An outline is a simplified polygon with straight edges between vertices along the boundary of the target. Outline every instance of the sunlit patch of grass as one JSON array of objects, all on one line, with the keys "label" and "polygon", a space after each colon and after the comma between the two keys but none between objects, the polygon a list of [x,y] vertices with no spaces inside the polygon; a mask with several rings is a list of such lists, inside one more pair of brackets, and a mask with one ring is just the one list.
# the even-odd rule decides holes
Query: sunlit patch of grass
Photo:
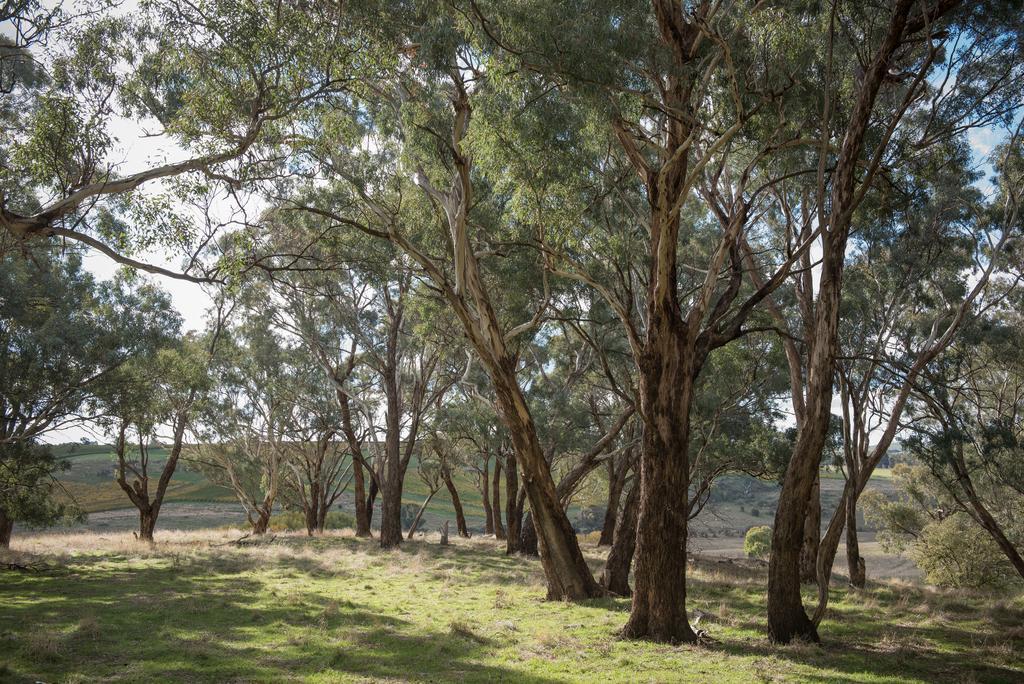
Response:
[{"label": "sunlit patch of grass", "polygon": [[[669,646],[620,639],[619,632],[629,613],[629,599],[607,598],[575,604],[548,601],[538,560],[507,556],[495,540],[458,540],[443,548],[432,533],[395,551],[381,551],[374,540],[358,540],[345,531],[308,539],[303,533],[279,534],[273,541],[241,547],[228,543],[240,535],[234,530],[162,533],[154,546],[139,544],[129,535],[44,535],[19,539],[18,559],[51,566],[42,573],[5,573],[0,584],[0,681],[452,681],[844,681],[1024,681],[1024,598],[932,591],[907,583],[873,584],[860,593],[836,587],[829,616],[822,626],[823,646],[800,644],[779,648],[768,643],[764,629],[765,573],[758,564],[697,559],[689,564],[689,607],[715,641],[703,647]],[[596,569],[607,550],[586,546],[587,558]]]}]

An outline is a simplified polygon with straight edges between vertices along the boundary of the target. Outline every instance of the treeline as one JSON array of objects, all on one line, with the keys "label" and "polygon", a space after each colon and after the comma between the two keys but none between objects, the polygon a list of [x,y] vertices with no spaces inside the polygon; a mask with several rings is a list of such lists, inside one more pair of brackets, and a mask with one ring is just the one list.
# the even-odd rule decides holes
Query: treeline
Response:
[{"label": "treeline", "polygon": [[[876,466],[901,437],[939,488],[920,500],[927,514],[981,530],[1023,578],[1020,361],[1022,22],[1020,3],[896,0],[888,3],[538,2],[141,2],[138,12],[49,10],[25,0],[3,9],[18,28],[3,52],[2,224],[5,270],[50,273],[58,294],[79,249],[96,249],[132,269],[204,284],[215,302],[206,333],[183,337],[163,295],[126,275],[108,304],[66,312],[120,337],[87,341],[80,382],[59,367],[32,386],[17,375],[41,357],[28,351],[48,319],[9,326],[2,443],[13,451],[82,409],[118,437],[118,482],[140,511],[140,535],[148,539],[178,458],[191,459],[236,491],[256,531],[264,529],[277,495],[292,496],[315,523],[351,474],[358,534],[369,535],[373,500],[381,499],[380,544],[401,543],[401,484],[415,452],[430,492],[450,485],[451,469],[477,470],[492,505],[492,527],[512,552],[538,550],[552,599],[581,600],[614,591],[634,596],[624,636],[671,642],[696,641],[686,610],[687,531],[721,473],[746,472],[782,481],[772,532],[766,621],[773,641],[816,640],[843,531],[851,584],[866,581],[856,537],[857,505]],[[607,471],[610,554],[603,577],[593,577],[565,511],[567,504],[598,467]],[[176,162],[126,168],[111,127],[122,116],[174,142]],[[833,458],[847,477],[840,505],[820,538],[819,467]],[[153,483],[143,463],[157,431],[170,431],[171,456]],[[32,285],[4,292],[4,306],[40,312]],[[184,256],[179,268],[146,260],[154,247]],[[819,602],[808,612],[800,595],[803,581],[818,582]],[[204,447],[184,449],[189,430]],[[123,315],[112,329],[96,322]]]}]

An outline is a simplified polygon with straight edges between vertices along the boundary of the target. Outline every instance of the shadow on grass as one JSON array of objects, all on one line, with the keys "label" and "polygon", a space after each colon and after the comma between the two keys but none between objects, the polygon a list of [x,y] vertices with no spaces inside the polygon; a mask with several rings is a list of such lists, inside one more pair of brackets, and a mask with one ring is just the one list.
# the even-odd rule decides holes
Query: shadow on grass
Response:
[{"label": "shadow on grass", "polygon": [[267,577],[250,578],[244,558],[226,559],[218,556],[102,565],[111,558],[75,558],[70,565],[70,574],[4,575],[0,593],[0,681],[56,680],[75,676],[88,680],[262,681],[345,676],[400,679],[406,681],[494,681],[512,679],[540,684],[553,680],[482,663],[487,645],[454,633],[443,624],[429,630],[393,615],[384,615],[359,602],[356,590],[342,600],[325,595],[312,586],[277,584],[288,576],[322,574],[322,568],[306,558],[286,557],[271,560]]}]

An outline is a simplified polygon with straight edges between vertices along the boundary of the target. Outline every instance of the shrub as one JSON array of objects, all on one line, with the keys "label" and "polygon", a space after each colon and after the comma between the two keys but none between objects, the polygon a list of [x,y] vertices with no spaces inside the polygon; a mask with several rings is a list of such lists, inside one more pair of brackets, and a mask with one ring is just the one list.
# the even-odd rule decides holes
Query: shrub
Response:
[{"label": "shrub", "polygon": [[759,509],[757,508],[752,508],[749,514],[753,517],[759,517],[760,513]]},{"label": "shrub", "polygon": [[[275,531],[294,531],[306,529],[304,513],[300,510],[290,510],[274,514],[270,522],[270,530]],[[339,511],[329,511],[325,519],[325,529],[338,529],[351,528],[355,526],[354,517],[347,513]]]},{"label": "shrub", "polygon": [[1014,575],[1012,568],[1004,555],[991,537],[982,531],[965,515],[954,514],[940,521],[931,523],[925,526],[912,548],[911,554],[917,564],[925,573],[927,582],[940,586],[973,588],[1000,587],[1008,583]]},{"label": "shrub", "polygon": [[772,532],[772,528],[768,526],[756,526],[750,528],[747,532],[744,541],[744,552],[748,557],[766,560],[770,555]]}]

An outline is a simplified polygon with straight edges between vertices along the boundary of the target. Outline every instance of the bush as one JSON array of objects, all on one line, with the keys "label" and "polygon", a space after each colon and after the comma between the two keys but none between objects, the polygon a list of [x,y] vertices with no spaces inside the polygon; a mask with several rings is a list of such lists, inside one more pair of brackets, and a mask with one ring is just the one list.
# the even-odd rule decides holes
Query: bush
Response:
[{"label": "bush", "polygon": [[940,521],[931,523],[925,526],[912,548],[911,554],[917,564],[924,572],[929,583],[941,586],[963,588],[1002,587],[1014,577],[1013,570],[1005,556],[991,537],[979,529],[966,515],[954,514]]},{"label": "bush", "polygon": [[[304,513],[300,510],[291,510],[273,514],[270,523],[270,530],[275,531],[291,531],[306,530]],[[325,520],[325,529],[334,529],[355,528],[354,517],[350,514],[339,511],[329,511]]]},{"label": "bush", "polygon": [[744,541],[744,552],[748,557],[766,560],[770,555],[772,532],[772,528],[768,526],[756,526],[749,529],[746,534]]},{"label": "bush", "polygon": [[760,516],[760,512],[758,508],[752,508],[749,514],[753,517],[758,517]]}]

